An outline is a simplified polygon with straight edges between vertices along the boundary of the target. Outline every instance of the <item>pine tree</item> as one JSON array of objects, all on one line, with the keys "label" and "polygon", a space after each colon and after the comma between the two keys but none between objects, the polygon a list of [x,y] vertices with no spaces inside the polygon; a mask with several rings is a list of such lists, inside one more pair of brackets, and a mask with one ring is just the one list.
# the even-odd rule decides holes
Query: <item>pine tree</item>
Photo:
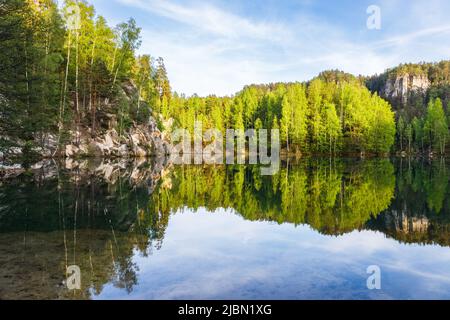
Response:
[{"label": "pine tree", "polygon": [[311,82],[308,88],[308,92],[309,108],[310,109],[309,116],[310,114],[309,127],[311,146],[313,147],[313,151],[321,151],[321,141],[320,137],[322,130],[321,110],[322,102],[322,86],[323,84],[321,80],[317,79]]},{"label": "pine tree", "polygon": [[434,147],[438,147],[437,148],[441,154],[445,154],[445,148],[448,135],[448,126],[442,104],[442,102],[438,97],[438,99],[430,101],[428,108],[424,126],[424,130],[429,142],[430,150]]},{"label": "pine tree", "polygon": [[287,96],[283,96],[281,107],[282,111],[282,117],[280,122],[281,132],[281,139],[286,142],[287,150],[289,154],[290,148],[290,138],[289,138],[292,126],[292,113],[293,115],[292,107]]},{"label": "pine tree", "polygon": [[414,118],[412,122],[412,123],[414,138],[414,142],[417,149],[418,150],[424,151],[424,137],[423,126],[422,121],[415,117]]},{"label": "pine tree", "polygon": [[405,136],[408,142],[408,153],[410,154],[411,152],[411,148],[413,136],[413,128],[411,123],[408,123],[405,129]]},{"label": "pine tree", "polygon": [[[155,75],[155,79],[154,79],[161,104],[161,109],[157,111],[164,114],[167,114],[167,110],[163,110],[170,104],[171,94],[171,90],[166,68],[164,62],[163,58],[157,58],[157,63]],[[162,102],[165,98],[166,103],[164,106]]]},{"label": "pine tree", "polygon": [[308,105],[305,88],[302,84],[294,84],[291,89],[292,103],[292,108],[293,114],[292,118],[291,139],[292,143],[297,146],[297,149],[305,152],[308,151],[307,141],[308,137]]},{"label": "pine tree", "polygon": [[403,150],[403,144],[405,133],[406,124],[404,119],[403,116],[400,116],[398,120],[397,127],[397,132],[400,144],[400,148],[402,152]]},{"label": "pine tree", "polygon": [[340,139],[342,134],[339,117],[337,116],[335,105],[331,103],[327,103],[324,108],[323,117],[324,122],[323,126],[325,130],[326,145],[327,143],[328,145],[329,154],[336,153],[337,148],[340,143]]}]

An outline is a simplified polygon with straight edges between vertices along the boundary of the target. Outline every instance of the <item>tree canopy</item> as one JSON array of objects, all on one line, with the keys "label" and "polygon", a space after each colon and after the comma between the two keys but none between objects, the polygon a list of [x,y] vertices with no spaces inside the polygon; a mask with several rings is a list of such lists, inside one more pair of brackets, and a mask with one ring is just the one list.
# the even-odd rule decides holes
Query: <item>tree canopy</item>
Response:
[{"label": "tree canopy", "polygon": [[395,139],[395,125],[394,114],[389,104],[377,95],[370,93],[368,89],[354,79],[349,81],[339,79],[326,81],[319,77],[308,83],[280,83],[264,86],[251,85],[246,87],[234,97],[221,97],[211,96],[203,98],[196,96],[188,97],[176,96],[168,111],[163,111],[164,114],[175,119],[177,125],[183,128],[192,129],[193,119],[202,120],[204,129],[215,128],[221,130],[225,128],[234,129],[251,128],[280,129],[283,142],[288,151],[307,153],[366,152],[375,153],[386,153],[390,151]]}]

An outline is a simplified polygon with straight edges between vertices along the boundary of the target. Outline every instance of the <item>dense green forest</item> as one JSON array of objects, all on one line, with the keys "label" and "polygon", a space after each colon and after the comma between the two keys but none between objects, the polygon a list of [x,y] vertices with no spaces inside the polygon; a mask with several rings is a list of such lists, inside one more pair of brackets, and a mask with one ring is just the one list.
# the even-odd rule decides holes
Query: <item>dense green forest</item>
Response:
[{"label": "dense green forest", "polygon": [[[449,62],[434,64],[403,65],[371,78],[357,77],[338,71],[328,71],[307,82],[249,85],[233,96],[187,97],[172,91],[167,71],[162,58],[155,59],[149,55],[136,55],[141,43],[140,29],[132,18],[112,28],[105,19],[96,13],[93,6],[85,1],[66,0],[60,9],[54,0],[10,0],[0,4],[0,140],[0,149],[4,155],[18,146],[25,155],[32,151],[38,152],[52,136],[61,150],[82,135],[94,137],[110,129],[115,129],[122,137],[132,125],[148,124],[150,117],[156,119],[159,129],[168,133],[177,128],[193,129],[195,121],[202,121],[204,130],[215,128],[224,131],[228,129],[280,129],[283,148],[289,153],[304,154],[371,153],[384,154],[395,151],[445,153],[448,138]],[[431,80],[431,88],[424,94],[412,94],[406,106],[383,95],[383,88],[388,80],[405,74],[426,77]],[[67,27],[66,22],[72,15],[75,4],[79,7],[80,21],[76,28]]]},{"label": "dense green forest", "polygon": [[[397,128],[396,145],[396,150],[405,151],[409,153],[427,153],[433,151],[441,154],[445,152],[449,135],[448,126],[450,118],[450,60],[434,63],[403,64],[388,70],[384,73],[365,79],[367,86],[372,92],[376,92],[391,103],[396,113]],[[394,83],[400,79],[400,84],[406,87],[405,96],[386,96],[385,90],[389,82]],[[404,81],[409,81],[409,86],[425,85],[423,88],[408,88]]]},{"label": "dense green forest", "polygon": [[388,153],[394,142],[395,132],[394,114],[386,101],[373,94],[354,77],[338,72],[326,72],[307,83],[279,83],[267,85],[252,85],[246,87],[234,97],[219,98],[214,96],[203,98],[194,96],[187,98],[174,95],[168,110],[162,110],[163,114],[176,120],[179,126],[192,129],[194,119],[201,120],[206,128],[217,128],[221,130],[228,128],[240,129],[251,128],[280,129],[283,146],[290,152],[311,153],[365,152]]},{"label": "dense green forest", "polygon": [[[112,29],[103,17],[96,14],[93,7],[84,1],[65,0],[64,7],[61,11],[54,0],[9,0],[0,2],[0,45],[2,49],[0,53],[0,147],[20,146],[27,150],[43,145],[46,135],[57,134],[59,143],[63,144],[75,131],[84,131],[94,136],[100,131],[113,127],[122,134],[132,123],[146,123],[150,114],[150,105],[158,106],[170,90],[163,59],[154,59],[147,55],[137,56],[136,51],[141,44],[140,29],[132,18]],[[65,21],[75,14],[73,9],[76,4],[79,9],[80,22],[75,28],[67,28]]]}]

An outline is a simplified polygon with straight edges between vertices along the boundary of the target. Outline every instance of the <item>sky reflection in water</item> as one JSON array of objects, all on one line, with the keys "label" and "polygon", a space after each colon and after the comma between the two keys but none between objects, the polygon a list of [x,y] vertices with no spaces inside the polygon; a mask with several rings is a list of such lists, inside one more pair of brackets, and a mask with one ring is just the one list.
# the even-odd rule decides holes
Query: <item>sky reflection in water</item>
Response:
[{"label": "sky reflection in water", "polygon": [[[383,160],[349,162],[344,160],[335,162],[308,160],[283,167],[278,176],[261,178],[252,167],[168,167],[164,164],[132,164],[129,169],[113,164],[83,164],[53,172],[49,169],[31,175],[26,174],[5,181],[0,188],[0,298],[156,299],[415,299],[450,298],[450,260],[448,184],[448,169],[445,163],[407,163]],[[61,283],[66,265],[79,264],[82,271],[82,291],[69,292]],[[379,265],[382,272],[382,290],[368,290],[366,268],[371,265]]]},{"label": "sky reflection in water", "polygon": [[[279,225],[274,223],[246,221],[230,211],[218,210],[212,213],[202,209],[197,214],[189,210],[183,210],[172,216],[166,234],[164,246],[148,259],[136,254],[134,260],[139,268],[139,284],[129,295],[109,284],[97,298],[106,299],[126,298],[139,299],[391,299],[395,298],[414,299],[450,298],[450,249],[434,246],[406,245],[385,237],[382,233],[370,231],[356,232],[337,237],[321,235],[307,226]],[[374,264],[380,266],[382,271],[382,290],[369,291],[366,286],[366,267]]]}]

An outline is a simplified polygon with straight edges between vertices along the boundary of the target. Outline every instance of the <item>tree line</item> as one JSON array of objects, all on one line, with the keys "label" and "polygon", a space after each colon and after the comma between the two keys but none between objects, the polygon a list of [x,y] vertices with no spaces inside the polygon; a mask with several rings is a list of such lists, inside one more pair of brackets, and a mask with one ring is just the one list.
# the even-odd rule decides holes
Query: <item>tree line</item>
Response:
[{"label": "tree line", "polygon": [[397,139],[399,147],[401,151],[407,151],[408,153],[419,152],[423,153],[428,152],[430,153],[434,151],[442,155],[446,153],[446,147],[449,134],[448,119],[445,113],[441,99],[437,98],[436,100],[431,100],[428,105],[425,115],[421,117],[413,117],[410,121],[402,114],[400,114],[397,124],[397,131],[398,135]]},{"label": "tree line", "polygon": [[394,143],[396,129],[394,115],[388,102],[373,94],[355,77],[335,71],[323,73],[318,77],[307,83],[279,83],[267,85],[253,85],[245,87],[242,91],[231,97],[208,96],[203,98],[197,96],[187,97],[174,94],[169,105],[163,107],[162,115],[175,119],[177,126],[193,131],[194,121],[202,121],[204,130],[215,128],[223,131],[227,129],[279,129],[283,145],[289,153],[323,153],[332,154],[349,152],[388,153]]},{"label": "tree line", "polygon": [[[224,132],[228,129],[279,129],[284,150],[290,153],[308,154],[313,153],[331,154],[348,153],[387,153],[393,151],[445,153],[448,138],[450,63],[445,61],[434,64],[408,64],[389,70],[385,74],[369,78],[357,77],[339,71],[328,71],[307,82],[249,85],[233,96],[219,97],[212,95],[207,97],[187,96],[172,91],[164,59],[136,53],[141,44],[141,31],[133,18],[112,28],[101,15],[96,14],[94,7],[84,0],[65,0],[60,11],[55,0],[10,0],[0,4],[0,147],[4,150],[19,145],[24,151],[39,150],[51,139],[56,139],[59,145],[78,139],[82,134],[94,137],[113,127],[122,135],[134,124],[147,124],[151,115],[158,120],[160,129],[168,131],[177,127],[193,130],[195,121],[202,121],[204,130],[216,128]],[[406,106],[400,106],[394,101],[387,101],[381,97],[382,88],[387,78],[404,74],[421,75],[430,78],[431,86],[426,94],[411,95]],[[80,22],[77,28],[67,28],[65,21],[71,14],[73,5],[79,8]],[[164,126],[168,119],[174,119],[175,126]]]},{"label": "tree line", "polygon": [[[402,64],[395,68],[389,69],[385,73],[371,77],[365,79],[365,83],[371,91],[378,93],[390,102],[396,112],[397,133],[396,137],[395,150],[402,151],[410,154],[419,153],[423,154],[432,152],[440,154],[446,153],[447,142],[449,134],[448,125],[450,117],[450,60],[433,63]],[[386,87],[388,79],[393,82],[400,77],[406,77],[410,77],[410,80],[414,78],[422,82],[426,82],[427,88],[421,90],[412,88],[411,83],[405,97],[384,97],[383,92]]]}]

